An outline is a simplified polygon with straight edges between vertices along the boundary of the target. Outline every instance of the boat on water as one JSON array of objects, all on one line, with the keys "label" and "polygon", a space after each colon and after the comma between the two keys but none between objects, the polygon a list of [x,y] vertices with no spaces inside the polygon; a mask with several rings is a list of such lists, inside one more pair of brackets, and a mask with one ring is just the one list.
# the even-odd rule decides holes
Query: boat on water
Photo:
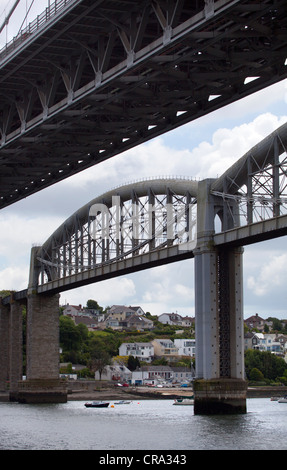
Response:
[{"label": "boat on water", "polygon": [[278,399],[278,403],[287,403],[287,395],[286,395],[283,397]]},{"label": "boat on water", "polygon": [[85,407],[100,408],[105,408],[109,406],[109,402],[98,401],[98,402],[85,403]]},{"label": "boat on water", "polygon": [[126,404],[130,404],[131,402],[132,401],[124,400],[120,400],[120,401],[113,403],[116,405]]},{"label": "boat on water", "polygon": [[194,397],[192,396],[188,397],[187,395],[186,397],[182,397],[175,399],[173,405],[194,405]]}]

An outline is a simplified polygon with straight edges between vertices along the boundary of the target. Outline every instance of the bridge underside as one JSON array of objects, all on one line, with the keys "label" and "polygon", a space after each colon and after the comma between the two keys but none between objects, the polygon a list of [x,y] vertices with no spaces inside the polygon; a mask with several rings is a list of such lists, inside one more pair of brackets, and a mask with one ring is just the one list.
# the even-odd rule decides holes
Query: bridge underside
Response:
[{"label": "bridge underside", "polygon": [[286,78],[287,36],[286,0],[264,0],[260,2],[247,0],[191,1],[164,2],[148,0],[144,2],[124,1],[108,1],[70,0],[62,10],[45,22],[46,13],[15,41],[0,53],[1,102],[0,107],[0,208],[8,205],[95,164],[274,83]]}]

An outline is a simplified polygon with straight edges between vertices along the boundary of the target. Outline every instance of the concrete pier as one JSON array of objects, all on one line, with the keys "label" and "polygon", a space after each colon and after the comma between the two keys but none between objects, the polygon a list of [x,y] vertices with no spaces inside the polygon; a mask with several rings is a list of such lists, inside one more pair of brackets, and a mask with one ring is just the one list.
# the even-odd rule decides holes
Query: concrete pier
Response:
[{"label": "concrete pier", "polygon": [[[195,259],[195,316],[196,338],[196,375],[197,379],[194,384],[194,414],[217,414],[246,413],[246,383],[244,379],[244,340],[243,315],[242,248],[228,248],[221,250],[215,247],[213,241],[213,236],[215,232],[215,216],[219,216],[225,230],[230,229],[235,219],[230,219],[228,211],[223,202],[210,194],[210,189],[211,180],[205,180],[199,183],[197,218],[198,230],[197,247],[194,251]],[[234,205],[234,214],[238,213]]]},{"label": "concrete pier", "polygon": [[246,413],[246,404],[247,384],[244,380],[230,379],[224,379],[217,379],[205,380],[203,379],[194,381],[194,414],[206,415],[225,414],[242,414]]}]

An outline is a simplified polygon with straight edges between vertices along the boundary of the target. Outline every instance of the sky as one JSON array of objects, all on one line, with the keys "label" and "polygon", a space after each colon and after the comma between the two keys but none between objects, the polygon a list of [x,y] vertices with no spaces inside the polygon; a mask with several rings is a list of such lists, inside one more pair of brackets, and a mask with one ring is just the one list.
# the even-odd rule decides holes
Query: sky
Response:
[{"label": "sky", "polygon": [[[151,176],[189,176],[197,179],[214,178],[218,177],[251,148],[281,125],[287,122],[287,79],[275,85],[234,103],[110,159],[39,192],[0,211],[0,289],[21,290],[27,288],[31,247],[44,243],[58,226],[79,208],[94,198],[119,185]],[[61,293],[60,304],[86,305],[87,299],[95,299],[103,307],[114,304],[137,305],[154,315],[176,312],[183,316],[194,316],[194,260],[186,260],[97,283]],[[243,257],[244,303],[244,318],[258,313],[263,318],[274,317],[287,319],[287,236],[245,247]],[[8,25],[8,32],[4,30],[0,36],[0,46],[18,32],[31,1],[22,0],[16,10]],[[29,22],[48,5],[48,1],[35,0],[31,11]],[[9,11],[13,1],[0,0],[0,22],[4,21],[5,12]]]}]

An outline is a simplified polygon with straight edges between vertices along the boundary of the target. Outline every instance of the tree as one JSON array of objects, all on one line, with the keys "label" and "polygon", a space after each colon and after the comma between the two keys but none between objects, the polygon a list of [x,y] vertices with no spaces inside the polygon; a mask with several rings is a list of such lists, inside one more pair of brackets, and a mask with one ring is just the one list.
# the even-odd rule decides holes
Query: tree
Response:
[{"label": "tree", "polygon": [[128,361],[127,366],[130,371],[134,371],[137,367],[140,367],[140,364],[139,359],[134,357],[135,356],[130,355],[128,358]]},{"label": "tree", "polygon": [[287,365],[283,358],[278,357],[270,352],[266,351],[252,350],[250,349],[245,352],[245,369],[247,378],[250,379],[251,370],[256,367],[263,375],[266,379],[271,380],[276,380],[276,378],[284,375],[284,371],[287,369]]},{"label": "tree", "polygon": [[100,381],[103,372],[106,366],[111,364],[111,358],[107,352],[101,349],[95,349],[91,352],[90,369],[95,372],[98,371],[100,376]]},{"label": "tree", "polygon": [[250,380],[253,382],[260,382],[264,381],[264,377],[262,373],[259,369],[255,368],[253,368],[250,372]]},{"label": "tree", "polygon": [[71,318],[66,316],[60,316],[60,344],[63,349],[70,351],[75,350],[79,350],[82,342],[80,331],[77,328],[77,327]]},{"label": "tree", "polygon": [[100,306],[96,300],[90,299],[89,299],[86,304],[87,308],[95,310],[99,312],[100,313],[104,312],[103,311],[103,307]]}]

